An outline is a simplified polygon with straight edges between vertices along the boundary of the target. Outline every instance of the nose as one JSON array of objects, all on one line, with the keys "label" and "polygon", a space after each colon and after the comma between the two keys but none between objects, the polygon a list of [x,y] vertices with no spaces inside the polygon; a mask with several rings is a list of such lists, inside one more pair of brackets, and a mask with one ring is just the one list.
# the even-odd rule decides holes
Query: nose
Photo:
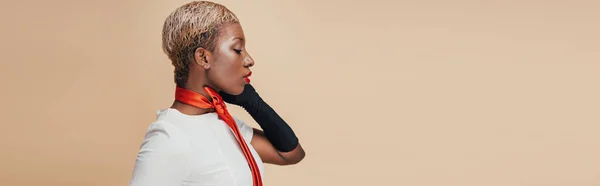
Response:
[{"label": "nose", "polygon": [[244,66],[246,67],[250,67],[254,66],[255,63],[251,56],[248,55],[244,60]]}]

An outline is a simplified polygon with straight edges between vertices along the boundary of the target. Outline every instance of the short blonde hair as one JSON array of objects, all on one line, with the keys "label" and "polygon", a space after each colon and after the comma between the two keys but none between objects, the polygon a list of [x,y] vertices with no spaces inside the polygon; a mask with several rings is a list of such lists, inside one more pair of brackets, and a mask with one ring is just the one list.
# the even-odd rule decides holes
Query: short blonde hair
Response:
[{"label": "short blonde hair", "polygon": [[184,87],[188,77],[190,61],[193,61],[195,50],[200,47],[213,51],[219,34],[219,30],[222,25],[229,23],[239,23],[237,16],[227,8],[220,4],[208,1],[194,1],[183,5],[172,12],[166,19],[163,26],[162,35],[162,47],[174,66],[175,82],[178,86]]}]

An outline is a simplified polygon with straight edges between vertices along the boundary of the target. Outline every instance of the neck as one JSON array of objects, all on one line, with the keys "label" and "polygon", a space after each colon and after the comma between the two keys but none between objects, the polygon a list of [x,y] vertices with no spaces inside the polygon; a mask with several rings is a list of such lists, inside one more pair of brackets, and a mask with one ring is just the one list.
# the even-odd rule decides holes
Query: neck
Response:
[{"label": "neck", "polygon": [[[175,100],[172,105],[171,108],[175,109],[184,114],[189,115],[201,115],[206,113],[215,112],[214,108],[199,108],[179,101]],[[210,97],[206,91],[204,90],[203,83],[197,83],[189,82],[188,81],[187,86],[183,87],[182,88],[198,93],[212,101]]]}]

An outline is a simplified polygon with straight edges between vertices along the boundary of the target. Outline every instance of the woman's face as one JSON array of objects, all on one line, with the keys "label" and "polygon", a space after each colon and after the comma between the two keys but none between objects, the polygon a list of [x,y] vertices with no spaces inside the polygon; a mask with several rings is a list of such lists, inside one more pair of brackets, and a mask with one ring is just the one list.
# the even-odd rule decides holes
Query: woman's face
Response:
[{"label": "woman's face", "polygon": [[227,24],[222,26],[213,51],[207,56],[209,67],[206,71],[209,85],[216,89],[223,91],[229,94],[236,95],[241,94],[244,88],[245,84],[249,83],[249,78],[251,71],[249,68],[254,65],[254,61],[246,50],[245,47],[245,39],[243,31],[240,24],[234,23],[236,24]]}]

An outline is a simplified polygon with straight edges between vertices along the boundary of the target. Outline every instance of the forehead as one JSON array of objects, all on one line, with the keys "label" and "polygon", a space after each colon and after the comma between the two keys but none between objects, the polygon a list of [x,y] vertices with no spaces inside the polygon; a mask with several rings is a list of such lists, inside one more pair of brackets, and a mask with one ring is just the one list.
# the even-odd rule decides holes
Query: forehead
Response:
[{"label": "forehead", "polygon": [[230,41],[236,38],[239,38],[244,39],[244,35],[243,30],[240,24],[238,23],[229,23],[231,24],[226,24],[221,27],[219,31],[219,40],[224,42],[225,41]]}]

